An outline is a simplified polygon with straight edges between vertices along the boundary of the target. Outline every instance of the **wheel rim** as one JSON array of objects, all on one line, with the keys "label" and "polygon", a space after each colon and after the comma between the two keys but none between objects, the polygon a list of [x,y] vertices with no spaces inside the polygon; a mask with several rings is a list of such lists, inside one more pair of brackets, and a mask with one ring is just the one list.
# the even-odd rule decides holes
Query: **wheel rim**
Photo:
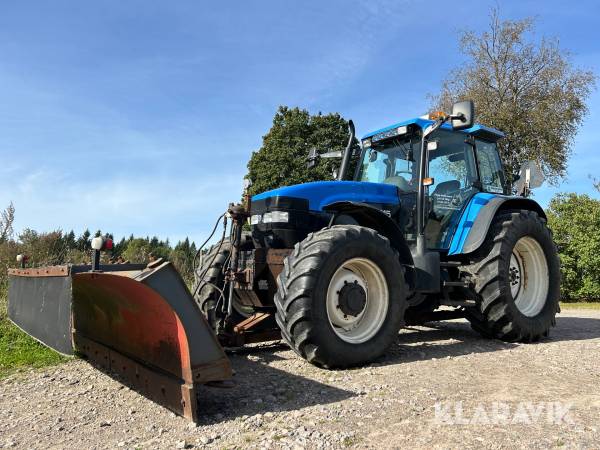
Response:
[{"label": "wheel rim", "polygon": [[357,344],[365,342],[372,338],[381,328],[386,319],[389,295],[387,283],[384,274],[376,264],[366,258],[353,258],[343,263],[336,271],[330,281],[327,292],[327,312],[329,321],[336,335],[344,341],[350,343]]},{"label": "wheel rim", "polygon": [[512,252],[509,269],[509,280],[512,297],[517,308],[522,314],[528,317],[533,317],[540,313],[546,303],[549,286],[549,277],[548,266],[545,254],[540,244],[534,238],[525,236],[518,240]]}]

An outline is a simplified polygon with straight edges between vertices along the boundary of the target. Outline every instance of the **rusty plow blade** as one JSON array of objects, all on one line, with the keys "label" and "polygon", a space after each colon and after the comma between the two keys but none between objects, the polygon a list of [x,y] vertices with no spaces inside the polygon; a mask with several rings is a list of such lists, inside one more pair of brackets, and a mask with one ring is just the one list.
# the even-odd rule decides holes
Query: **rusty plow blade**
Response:
[{"label": "rusty plow blade", "polygon": [[154,401],[195,422],[198,417],[195,386],[202,384],[229,380],[233,374],[229,361],[180,276],[170,263],[166,262],[146,267],[127,265],[102,266],[102,272],[89,272],[90,266],[65,266],[36,269],[11,269],[9,287],[9,316],[16,325],[46,345],[64,354],[79,354],[107,372],[116,374],[130,386]]}]

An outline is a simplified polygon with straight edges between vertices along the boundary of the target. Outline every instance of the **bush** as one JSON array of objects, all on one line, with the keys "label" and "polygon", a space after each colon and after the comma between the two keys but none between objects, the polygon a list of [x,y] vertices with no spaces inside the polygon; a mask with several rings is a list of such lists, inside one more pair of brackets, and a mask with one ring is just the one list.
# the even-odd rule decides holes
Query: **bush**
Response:
[{"label": "bush", "polygon": [[549,226],[554,234],[554,239],[557,245],[561,261],[562,281],[562,293],[563,301],[600,301],[600,201],[584,194],[569,193],[567,194],[559,194],[551,200],[547,213]]}]

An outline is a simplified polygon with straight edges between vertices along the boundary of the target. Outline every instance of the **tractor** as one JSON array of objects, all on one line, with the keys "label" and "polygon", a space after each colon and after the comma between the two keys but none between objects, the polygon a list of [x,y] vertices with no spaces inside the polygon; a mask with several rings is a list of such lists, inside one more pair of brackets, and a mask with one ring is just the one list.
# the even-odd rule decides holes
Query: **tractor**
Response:
[{"label": "tractor", "polygon": [[[195,264],[196,279],[191,291],[169,261],[156,260],[147,265],[100,264],[100,253],[113,245],[102,238],[93,239],[91,265],[27,268],[26,257],[20,256],[21,267],[9,270],[9,318],[22,329],[63,354],[81,356],[156,401],[191,420],[197,420],[196,385],[227,386],[234,372],[224,350],[248,344],[282,339],[301,357],[320,367],[332,369],[364,365],[380,357],[397,338],[402,326],[465,317],[475,331],[486,337],[512,342],[532,342],[548,335],[559,309],[560,270],[557,253],[542,207],[526,195],[539,183],[535,164],[527,164],[514,187],[507,182],[496,143],[505,136],[501,131],[474,123],[474,103],[465,101],[454,104],[452,114],[438,113],[401,122],[363,136],[358,154],[352,151],[356,133],[350,120],[348,145],[342,154],[310,152],[307,164],[312,165],[321,158],[342,157],[336,180],[281,187],[249,197],[241,204],[232,204],[216,223],[208,243],[223,219],[223,234],[208,251],[199,250]],[[353,157],[357,169],[350,175]]]},{"label": "tractor", "polygon": [[[475,330],[485,336],[513,342],[533,342],[548,334],[559,308],[559,261],[543,209],[528,197],[511,195],[497,147],[503,132],[474,123],[474,105],[469,101],[456,103],[450,115],[439,113],[398,123],[363,136],[356,172],[348,174],[355,126],[350,122],[350,138],[339,169],[338,179],[283,187],[252,196],[246,208],[238,206],[229,210],[234,222],[230,239],[221,240],[204,259],[193,294],[223,344],[235,345],[236,330],[244,330],[247,336],[280,332],[284,341],[298,354],[313,364],[328,368],[340,368],[368,363],[381,355],[396,339],[402,325],[465,316]],[[530,168],[521,184],[523,194],[530,186]],[[243,232],[242,221],[249,221],[252,230]],[[308,160],[312,165],[319,156],[312,152]]]}]

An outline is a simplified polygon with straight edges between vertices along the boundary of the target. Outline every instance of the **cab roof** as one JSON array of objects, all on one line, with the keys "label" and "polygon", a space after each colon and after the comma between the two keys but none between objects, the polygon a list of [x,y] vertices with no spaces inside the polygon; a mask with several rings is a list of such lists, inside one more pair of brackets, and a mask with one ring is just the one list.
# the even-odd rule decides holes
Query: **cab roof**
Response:
[{"label": "cab roof", "polygon": [[[475,124],[470,128],[462,130],[460,132],[492,141],[496,141],[506,136],[505,134],[499,130],[479,124]],[[373,136],[393,129],[398,127],[412,125],[416,125],[423,129],[435,122],[433,120],[425,119],[419,117],[400,122],[378,130],[365,134],[362,139],[366,139]],[[452,130],[450,123],[444,123],[441,128],[448,130]]]}]

